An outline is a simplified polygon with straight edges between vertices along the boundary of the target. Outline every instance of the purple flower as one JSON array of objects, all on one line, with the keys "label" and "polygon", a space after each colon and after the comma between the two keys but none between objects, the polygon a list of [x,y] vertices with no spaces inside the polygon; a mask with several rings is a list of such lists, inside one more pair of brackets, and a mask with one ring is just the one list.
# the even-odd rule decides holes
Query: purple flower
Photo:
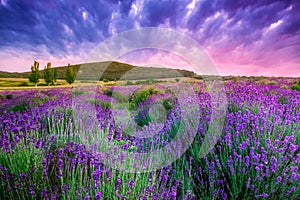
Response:
[{"label": "purple flower", "polygon": [[58,157],[61,158],[63,157],[63,152],[64,152],[63,148],[60,148],[58,153]]},{"label": "purple flower", "polygon": [[130,180],[128,184],[128,186],[131,190],[134,186],[134,181],[132,180]]},{"label": "purple flower", "polygon": [[44,168],[47,166],[47,160],[44,156],[42,159],[42,164]]},{"label": "purple flower", "polygon": [[294,186],[289,190],[292,192],[296,191],[296,187]]},{"label": "purple flower", "polygon": [[249,156],[245,156],[245,164],[248,168],[250,165],[250,157]]},{"label": "purple flower", "polygon": [[59,159],[57,165],[59,169],[62,169],[63,167],[63,160],[61,159]]},{"label": "purple flower", "polygon": [[298,145],[290,144],[289,149],[291,152],[294,152],[298,150]]},{"label": "purple flower", "polygon": [[96,200],[100,200],[102,197],[102,191],[101,190],[96,192],[96,198],[95,196]]},{"label": "purple flower", "polygon": [[50,139],[50,142],[53,142],[55,138],[55,135],[52,135]]},{"label": "purple flower", "polygon": [[250,187],[251,179],[249,176],[246,186],[247,189]]},{"label": "purple flower", "polygon": [[276,180],[278,183],[282,181],[282,177],[280,176],[279,175],[276,179]]},{"label": "purple flower", "polygon": [[262,193],[262,194],[258,196],[265,198],[266,198],[270,196],[266,193]]},{"label": "purple flower", "polygon": [[116,189],[114,190],[119,190],[120,188],[121,183],[121,179],[118,177],[116,181]]},{"label": "purple flower", "polygon": [[47,189],[42,189],[41,194],[42,197],[47,198],[48,197],[48,193]]},{"label": "purple flower", "polygon": [[164,181],[167,181],[168,180],[168,176],[166,175],[164,175],[163,178]]},{"label": "purple flower", "polygon": [[291,166],[291,171],[295,173],[299,172],[298,171],[298,166]]}]

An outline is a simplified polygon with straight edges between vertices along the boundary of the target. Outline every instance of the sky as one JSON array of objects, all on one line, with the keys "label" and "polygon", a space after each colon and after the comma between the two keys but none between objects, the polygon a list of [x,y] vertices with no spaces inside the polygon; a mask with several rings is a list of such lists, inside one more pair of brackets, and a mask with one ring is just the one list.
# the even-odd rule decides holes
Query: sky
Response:
[{"label": "sky", "polygon": [[[212,60],[220,75],[273,76],[287,76],[300,77],[300,0],[284,0],[280,1],[270,0],[160,0],[92,0],[88,1],[84,0],[73,1],[67,0],[0,0],[0,71],[20,72],[29,71],[34,60],[40,61],[40,68],[50,61],[54,67],[84,62],[90,53],[94,49],[102,42],[116,35],[125,31],[147,27],[156,27],[170,29],[183,34],[197,42]],[[115,59],[121,61],[139,65],[146,63],[153,65],[166,65],[174,68],[189,69],[190,63],[183,58],[161,50],[142,49],[132,52]]]}]

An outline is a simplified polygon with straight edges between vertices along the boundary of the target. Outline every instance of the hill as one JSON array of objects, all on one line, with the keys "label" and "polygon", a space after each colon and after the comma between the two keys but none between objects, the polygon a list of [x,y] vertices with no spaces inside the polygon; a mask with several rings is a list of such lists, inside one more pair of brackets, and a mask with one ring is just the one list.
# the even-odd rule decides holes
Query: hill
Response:
[{"label": "hill", "polygon": [[[184,70],[164,68],[134,66],[129,64],[117,62],[113,61],[113,62],[106,61],[108,62],[87,63],[74,65],[70,65],[78,76],[77,77],[78,80],[99,80],[99,76],[101,75],[100,80],[106,79],[111,81],[120,79],[127,80],[150,79],[164,78],[185,77],[194,77],[195,73],[190,71]],[[13,73],[9,72],[0,71],[0,78],[26,78],[30,75],[30,71],[28,72],[24,72],[20,73],[14,72]],[[68,66],[61,66],[59,67],[52,67],[57,69],[58,73],[58,79],[65,79],[65,74]],[[43,69],[40,69],[40,77],[43,78]]]}]

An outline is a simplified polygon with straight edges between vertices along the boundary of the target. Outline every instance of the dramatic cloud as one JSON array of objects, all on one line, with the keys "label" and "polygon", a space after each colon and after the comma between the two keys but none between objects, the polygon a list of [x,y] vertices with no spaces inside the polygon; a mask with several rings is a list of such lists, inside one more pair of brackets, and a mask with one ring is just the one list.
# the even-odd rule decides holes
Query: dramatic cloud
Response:
[{"label": "dramatic cloud", "polygon": [[[35,58],[43,63],[50,61],[55,65],[83,62],[94,47],[111,36],[127,30],[143,27],[165,27],[186,34],[198,42],[208,53],[222,74],[253,75],[275,75],[300,76],[300,1],[294,0],[277,1],[273,0],[252,0],[248,1],[240,0],[162,0],[158,1],[148,0],[128,0],[70,1],[56,0],[50,1],[28,0],[0,0],[0,70],[13,71],[27,71]],[[142,63],[141,59],[159,62],[164,56],[171,66],[170,57],[175,59],[174,65],[180,63],[175,57],[166,56],[162,53],[156,55],[155,51],[145,51],[139,55],[138,53],[128,54],[128,58],[123,57],[122,60],[134,63]],[[152,55],[154,59],[149,59]]]}]

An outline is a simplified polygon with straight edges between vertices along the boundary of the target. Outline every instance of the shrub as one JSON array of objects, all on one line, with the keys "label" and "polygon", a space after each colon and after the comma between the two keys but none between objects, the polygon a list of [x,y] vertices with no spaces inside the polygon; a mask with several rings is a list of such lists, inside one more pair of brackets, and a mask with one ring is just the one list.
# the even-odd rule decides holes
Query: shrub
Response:
[{"label": "shrub", "polygon": [[166,110],[170,110],[173,106],[174,102],[173,99],[164,99],[163,102],[164,107]]},{"label": "shrub", "polygon": [[11,112],[11,111],[15,112],[20,111],[20,112],[26,110],[26,109],[28,106],[28,105],[24,103],[20,103],[22,104],[16,105],[8,109],[7,108],[7,112]]},{"label": "shrub", "polygon": [[112,97],[113,91],[111,89],[105,88],[104,90],[103,88],[103,93],[108,96],[111,97]]},{"label": "shrub", "polygon": [[34,83],[36,88],[37,86],[38,81],[39,83],[39,62],[35,61],[34,60],[34,64],[35,65],[31,66],[31,73],[29,77],[28,77],[30,82]]},{"label": "shrub", "polygon": [[48,61],[47,66],[44,67],[44,72],[43,70],[44,75],[44,79],[47,85],[51,84],[50,83],[54,84],[54,72],[52,68],[51,70],[51,63],[49,62]]},{"label": "shrub", "polygon": [[70,84],[71,84],[75,81],[76,77],[76,75],[73,69],[70,65],[69,63],[66,71],[66,81]]},{"label": "shrub", "polygon": [[101,102],[101,105],[102,109],[107,109],[107,108],[111,109],[112,107],[112,103],[110,102]]},{"label": "shrub", "polygon": [[104,77],[103,82],[109,82],[109,80],[105,78]]},{"label": "shrub", "polygon": [[28,86],[28,83],[24,81],[22,82],[17,86]]},{"label": "shrub", "polygon": [[130,81],[128,81],[124,84],[127,85],[134,85],[134,82]]},{"label": "shrub", "polygon": [[138,91],[134,94],[132,96],[130,100],[131,101],[130,104],[130,108],[133,109],[141,102],[145,101],[148,97],[154,94],[160,94],[164,92],[156,88],[152,87],[147,87],[145,88],[144,88]]},{"label": "shrub", "polygon": [[300,85],[296,84],[295,84],[290,88],[294,90],[300,91]]},{"label": "shrub", "polygon": [[294,90],[300,91],[300,79],[299,81],[295,81],[293,86],[290,88]]},{"label": "shrub", "polygon": [[6,99],[12,99],[13,95],[11,94],[7,94],[6,97]]},{"label": "shrub", "polygon": [[39,83],[36,85],[41,86],[47,86],[47,84],[45,83]]}]

